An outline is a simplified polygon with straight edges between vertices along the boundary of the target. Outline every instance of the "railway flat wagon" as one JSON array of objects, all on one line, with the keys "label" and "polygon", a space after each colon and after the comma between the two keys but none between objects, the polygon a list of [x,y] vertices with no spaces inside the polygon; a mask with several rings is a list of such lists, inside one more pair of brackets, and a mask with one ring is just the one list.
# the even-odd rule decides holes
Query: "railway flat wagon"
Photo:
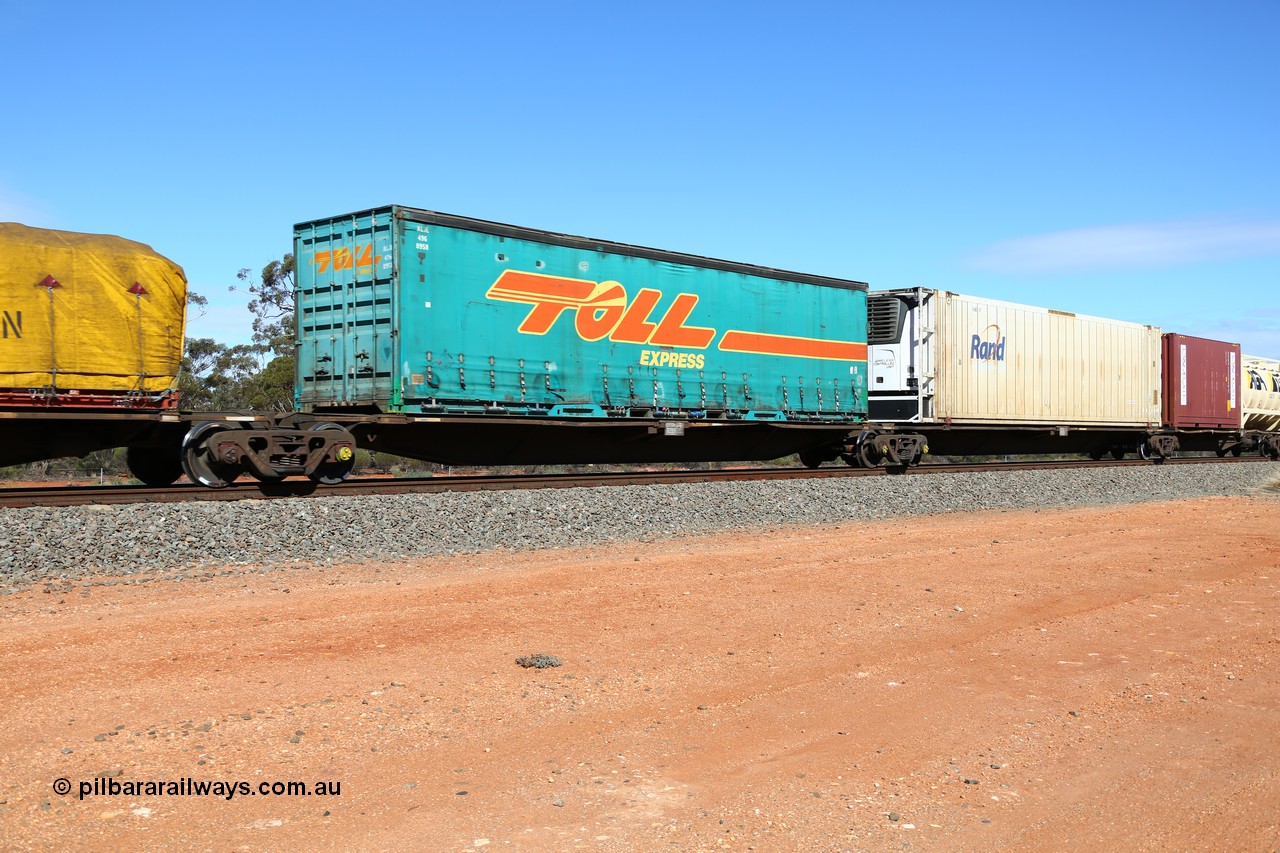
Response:
[{"label": "railway flat wagon", "polygon": [[845,436],[865,420],[867,401],[865,283],[507,225],[400,206],[390,206],[296,225],[298,358],[297,400],[300,411],[347,425],[368,448],[453,464],[757,460],[778,457]]},{"label": "railway flat wagon", "polygon": [[1147,453],[1161,456],[1177,446],[1161,435],[1161,331],[1154,327],[923,288],[876,291],[869,298],[870,421],[909,424],[926,436],[934,454],[1029,453]]}]

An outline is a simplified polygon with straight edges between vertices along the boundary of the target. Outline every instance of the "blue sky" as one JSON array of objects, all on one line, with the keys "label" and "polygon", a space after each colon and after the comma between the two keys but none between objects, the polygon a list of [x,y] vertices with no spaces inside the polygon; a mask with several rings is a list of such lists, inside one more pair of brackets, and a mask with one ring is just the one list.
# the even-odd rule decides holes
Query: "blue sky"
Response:
[{"label": "blue sky", "polygon": [[1238,341],[1249,354],[1280,357],[1280,49],[1280,1],[1025,3],[520,2],[379,4],[297,3],[45,3],[0,0],[6,110],[0,141],[0,219],[68,230],[113,233],[150,244],[179,263],[211,306],[189,332],[235,343],[250,335],[244,294],[228,291],[241,267],[257,268],[290,250],[293,223],[391,203],[870,282],[873,288],[926,286],[1151,324],[1173,331]]}]

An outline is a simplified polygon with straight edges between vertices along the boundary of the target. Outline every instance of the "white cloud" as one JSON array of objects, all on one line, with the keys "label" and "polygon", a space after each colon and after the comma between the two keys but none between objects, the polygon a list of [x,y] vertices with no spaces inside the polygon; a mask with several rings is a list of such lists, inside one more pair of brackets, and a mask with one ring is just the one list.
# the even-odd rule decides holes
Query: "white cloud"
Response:
[{"label": "white cloud", "polygon": [[1274,358],[1280,357],[1280,319],[1275,311],[1258,310],[1236,317],[1220,318],[1206,328],[1204,334],[1216,339],[1240,343],[1244,354],[1261,357]]},{"label": "white cloud", "polygon": [[1163,268],[1207,261],[1218,261],[1263,254],[1280,254],[1280,221],[1246,222],[1177,221],[1081,228],[1001,241],[986,247],[970,259],[970,264],[980,271],[1010,274],[1059,273],[1098,270]]}]

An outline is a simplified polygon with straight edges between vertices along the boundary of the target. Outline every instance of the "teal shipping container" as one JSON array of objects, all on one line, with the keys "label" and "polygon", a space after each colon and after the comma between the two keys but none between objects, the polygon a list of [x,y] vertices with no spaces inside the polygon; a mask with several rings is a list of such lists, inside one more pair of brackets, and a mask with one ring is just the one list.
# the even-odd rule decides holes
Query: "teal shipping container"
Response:
[{"label": "teal shipping container", "polygon": [[514,226],[396,206],[299,223],[295,228],[298,407],[308,412],[423,415],[436,418],[551,420],[581,424],[626,421],[739,422],[849,426],[866,420],[866,284]]}]

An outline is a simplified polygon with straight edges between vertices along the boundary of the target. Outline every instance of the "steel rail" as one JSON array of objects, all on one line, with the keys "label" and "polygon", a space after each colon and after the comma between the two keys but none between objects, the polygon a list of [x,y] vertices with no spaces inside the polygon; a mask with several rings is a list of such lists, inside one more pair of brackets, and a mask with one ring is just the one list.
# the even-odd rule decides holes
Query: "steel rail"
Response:
[{"label": "steel rail", "polygon": [[[582,474],[460,475],[408,478],[352,478],[336,485],[318,486],[307,479],[287,480],[271,484],[252,481],[237,482],[224,489],[211,489],[187,483],[161,488],[136,485],[104,485],[0,488],[0,507],[52,507],[194,501],[223,501],[455,492],[489,490],[538,489],[763,480],[814,479],[875,476],[894,476],[883,469],[861,469],[835,465],[815,469],[796,467],[606,472]],[[1085,468],[1152,466],[1148,460],[1080,460],[1012,463],[1003,462],[928,464],[910,469],[902,475],[911,476],[958,473],[1067,470]],[[1214,464],[1245,464],[1269,461],[1261,457],[1188,457],[1168,459],[1165,465]]]}]

